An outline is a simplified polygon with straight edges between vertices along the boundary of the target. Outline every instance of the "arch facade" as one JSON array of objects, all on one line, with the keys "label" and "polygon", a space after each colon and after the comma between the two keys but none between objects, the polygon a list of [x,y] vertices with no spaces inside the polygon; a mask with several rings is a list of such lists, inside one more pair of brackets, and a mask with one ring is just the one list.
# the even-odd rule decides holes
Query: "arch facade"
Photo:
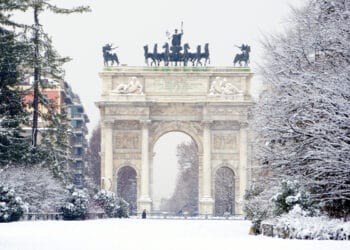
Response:
[{"label": "arch facade", "polygon": [[[244,191],[247,186],[250,166],[248,139],[248,108],[253,105],[250,88],[250,82],[253,75],[247,68],[219,67],[190,68],[174,67],[109,67],[99,74],[102,80],[102,93],[101,98],[97,105],[100,109],[101,119],[101,187],[108,190],[115,190],[117,183],[116,172],[122,166],[132,166],[137,174],[137,208],[139,212],[145,209],[152,212],[151,181],[152,158],[154,145],[163,134],[174,131],[184,132],[190,136],[196,143],[198,147],[199,163],[199,214],[214,214],[214,193],[213,180],[216,169],[220,166],[230,166],[235,173],[236,201],[243,200]],[[242,214],[241,202],[235,208],[235,214]],[[120,86],[123,86],[124,92],[119,92]]]}]

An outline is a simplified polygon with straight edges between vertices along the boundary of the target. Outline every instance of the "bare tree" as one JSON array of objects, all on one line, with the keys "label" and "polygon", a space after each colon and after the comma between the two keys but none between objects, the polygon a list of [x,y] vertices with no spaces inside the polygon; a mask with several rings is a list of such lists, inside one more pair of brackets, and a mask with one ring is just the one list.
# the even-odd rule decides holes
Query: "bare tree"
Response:
[{"label": "bare tree", "polygon": [[91,179],[92,183],[98,186],[100,185],[101,177],[100,168],[101,170],[101,159],[100,155],[101,149],[101,128],[99,124],[98,126],[96,126],[92,132],[91,138],[90,138],[86,156],[87,160],[87,177]]},{"label": "bare tree", "polygon": [[198,150],[195,142],[191,141],[192,142],[185,142],[177,146],[178,164],[179,168],[179,172],[176,185],[175,190],[173,194],[170,199],[162,203],[161,209],[165,209],[171,212],[178,213],[188,212],[190,214],[198,214]]},{"label": "bare tree", "polygon": [[215,215],[220,216],[222,216],[226,214],[232,215],[235,213],[234,206],[234,174],[232,170],[230,168],[226,167],[222,167],[217,170],[217,172],[215,178]]},{"label": "bare tree", "polygon": [[350,8],[348,1],[340,0],[328,1],[316,1],[312,0],[302,9],[295,9],[290,19],[290,27],[287,33],[269,37],[264,44],[265,50],[265,62],[262,68],[262,73],[267,84],[266,89],[254,111],[255,128],[258,139],[257,156],[264,168],[268,169],[271,182],[267,183],[270,190],[276,179],[297,179],[305,189],[311,192],[311,198],[332,215],[337,216],[345,216],[350,213],[350,110],[350,20],[349,16]]}]

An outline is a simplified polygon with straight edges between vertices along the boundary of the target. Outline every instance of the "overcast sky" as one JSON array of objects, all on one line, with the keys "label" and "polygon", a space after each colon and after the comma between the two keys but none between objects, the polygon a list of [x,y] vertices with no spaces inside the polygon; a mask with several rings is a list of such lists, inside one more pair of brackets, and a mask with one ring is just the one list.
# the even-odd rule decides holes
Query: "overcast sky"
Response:
[{"label": "overcast sky", "polygon": [[99,113],[94,103],[99,100],[101,91],[101,82],[97,74],[103,70],[102,46],[107,43],[112,43],[119,47],[116,51],[122,64],[126,64],[130,66],[144,66],[143,47],[147,43],[151,49],[154,43],[163,44],[166,40],[166,31],[173,33],[175,28],[180,29],[182,21],[184,32],[182,43],[188,42],[193,50],[197,44],[210,43],[211,66],[231,66],[234,54],[240,51],[233,45],[246,43],[252,46],[251,61],[252,70],[256,71],[255,62],[259,61],[260,55],[260,47],[259,43],[264,33],[273,33],[281,31],[290,10],[290,6],[300,6],[306,0],[204,0],[119,0],[61,0],[56,2],[61,6],[90,5],[92,12],[83,14],[63,15],[58,15],[47,12],[41,15],[40,20],[44,25],[45,30],[51,35],[56,48],[61,55],[71,57],[73,60],[65,65],[66,73],[66,80],[71,84],[73,89],[81,98],[91,122],[89,126],[90,131],[97,123],[99,118]]},{"label": "overcast sky", "polygon": [[[44,28],[52,37],[54,45],[61,55],[70,57],[74,60],[66,64],[66,79],[71,85],[73,89],[80,97],[91,121],[88,127],[90,131],[95,127],[99,119],[99,112],[94,103],[100,99],[101,89],[101,82],[97,74],[103,70],[102,46],[109,42],[119,47],[116,51],[122,64],[126,64],[130,66],[144,66],[143,47],[147,43],[152,50],[154,43],[162,44],[167,41],[166,30],[172,34],[175,28],[180,29],[182,21],[184,33],[182,43],[188,42],[193,50],[199,44],[210,43],[211,66],[231,66],[234,55],[240,51],[233,45],[248,44],[252,47],[251,58],[251,67],[253,72],[257,71],[256,63],[261,59],[261,48],[259,44],[265,34],[272,34],[283,31],[291,6],[301,6],[307,0],[180,0],[119,0],[61,0],[56,2],[61,6],[90,5],[92,12],[83,14],[63,15],[56,15],[48,12],[41,15],[40,20],[44,24]],[[176,169],[176,159],[169,160],[171,156],[159,151],[156,156],[163,157],[163,162],[172,162],[173,166],[166,164],[169,169],[159,175],[166,181],[164,173],[169,173],[170,178],[174,179],[174,169]],[[169,154],[174,154],[175,143],[170,144],[168,138],[167,145]],[[163,147],[161,139],[155,149]],[[160,159],[159,166],[164,165]],[[166,191],[170,194],[171,188]],[[255,79],[255,84],[260,83]],[[155,170],[157,162],[155,158]],[[180,138],[176,133],[175,137]],[[23,19],[27,15],[22,15]]]}]

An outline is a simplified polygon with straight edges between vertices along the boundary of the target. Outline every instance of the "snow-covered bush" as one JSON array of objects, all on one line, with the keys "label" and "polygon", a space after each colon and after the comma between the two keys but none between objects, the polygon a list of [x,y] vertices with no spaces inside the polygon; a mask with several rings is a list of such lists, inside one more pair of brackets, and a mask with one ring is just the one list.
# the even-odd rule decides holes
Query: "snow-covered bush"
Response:
[{"label": "snow-covered bush", "polygon": [[306,239],[329,240],[350,240],[350,222],[344,222],[339,219],[330,219],[325,216],[313,217],[307,216],[307,212],[301,209],[300,205],[296,205],[289,213],[277,218],[272,222],[274,229],[275,236],[282,238],[297,239]]},{"label": "snow-covered bush", "polygon": [[283,180],[280,185],[280,189],[278,190],[277,194],[272,197],[272,201],[274,205],[274,209],[273,212],[276,217],[284,213],[288,213],[294,206],[298,204],[304,211],[309,211],[309,214],[313,213],[314,209],[310,200],[309,194],[301,189],[301,187],[298,181]]},{"label": "snow-covered bush", "polygon": [[57,212],[59,208],[63,205],[67,197],[66,189],[60,180],[54,177],[52,171],[48,168],[40,166],[21,166],[8,166],[7,168],[0,171],[0,182],[9,186],[10,186],[16,190],[16,194],[22,198],[24,202],[28,204],[29,212],[36,213]]},{"label": "snow-covered bush", "polygon": [[267,202],[268,198],[267,197],[271,196],[264,190],[262,186],[257,184],[253,182],[249,189],[247,189],[244,198],[245,199],[244,206],[244,211],[246,215],[246,218],[252,221],[254,233],[256,234],[260,234],[261,222],[267,218],[271,217],[271,213],[272,209],[271,203]]},{"label": "snow-covered bush", "polygon": [[20,197],[18,197],[13,189],[3,185],[0,185],[0,222],[7,222],[16,221],[20,219],[23,214],[26,210],[26,206],[25,204]]},{"label": "snow-covered bush", "polygon": [[89,196],[85,189],[80,190],[76,189],[72,186],[68,188],[70,193],[69,197],[64,205],[60,209],[63,214],[63,218],[66,220],[76,220],[85,219],[86,215],[88,211],[89,200]]},{"label": "snow-covered bush", "polygon": [[118,217],[116,218],[128,217],[128,203],[121,198],[117,197],[115,193],[110,191],[102,190],[95,195],[95,199],[98,205],[103,208],[108,217],[114,218]]}]

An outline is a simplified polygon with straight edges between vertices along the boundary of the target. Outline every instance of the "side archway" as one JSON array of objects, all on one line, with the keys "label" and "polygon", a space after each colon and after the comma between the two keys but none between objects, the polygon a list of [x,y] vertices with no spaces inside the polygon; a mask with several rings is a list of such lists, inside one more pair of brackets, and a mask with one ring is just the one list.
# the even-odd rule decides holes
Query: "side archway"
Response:
[{"label": "side archway", "polygon": [[235,175],[233,170],[228,167],[224,166],[219,168],[218,168],[215,174],[215,215],[218,216],[230,215],[234,215],[235,211]]},{"label": "side archway", "polygon": [[117,196],[124,199],[125,201],[129,203],[129,215],[133,215],[137,213],[137,173],[133,167],[128,166],[124,166],[120,168],[119,168],[117,172]]}]

